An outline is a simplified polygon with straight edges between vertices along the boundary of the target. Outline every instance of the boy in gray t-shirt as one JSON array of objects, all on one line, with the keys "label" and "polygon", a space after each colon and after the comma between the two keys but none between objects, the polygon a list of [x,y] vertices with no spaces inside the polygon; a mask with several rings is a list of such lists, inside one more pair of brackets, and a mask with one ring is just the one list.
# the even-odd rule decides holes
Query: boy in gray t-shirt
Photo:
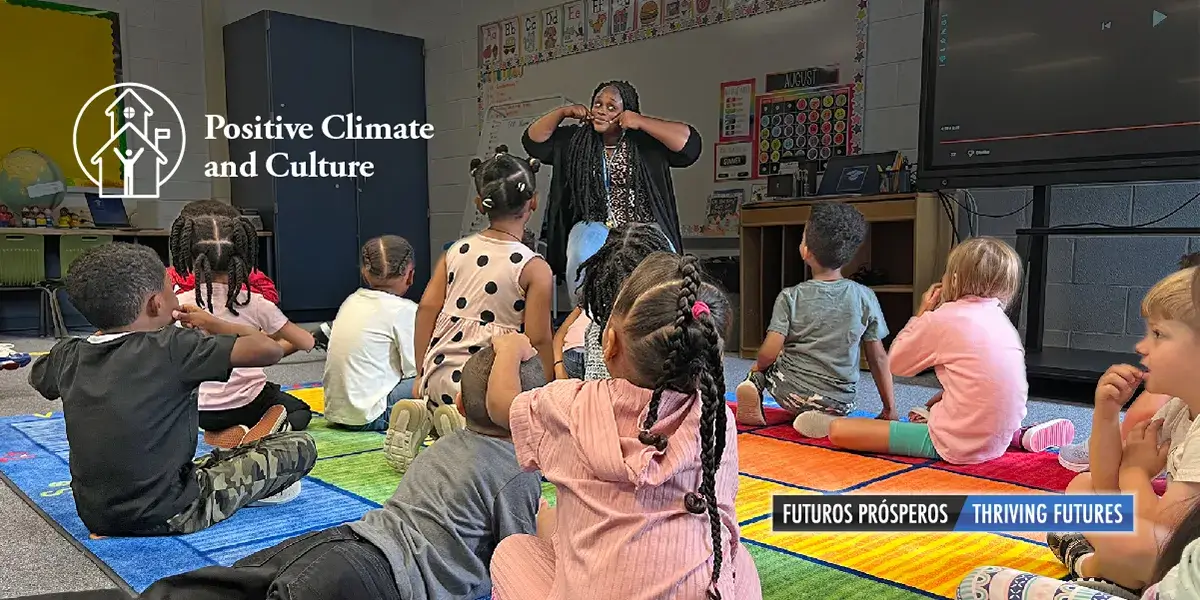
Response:
[{"label": "boy in gray t-shirt", "polygon": [[776,300],[766,336],[749,375],[737,388],[737,421],[745,425],[765,425],[762,394],[768,390],[779,405],[794,416],[813,409],[844,417],[854,408],[862,351],[879,389],[883,405],[879,418],[896,419],[892,377],[882,340],[889,332],[874,291],[856,282],[842,277],[841,269],[853,259],[865,238],[867,226],[863,215],[849,203],[821,202],[813,205],[799,251],[812,272],[812,278],[782,291]]},{"label": "boy in gray t-shirt", "polygon": [[[341,598],[370,598],[380,600],[473,600],[491,595],[490,560],[496,545],[510,534],[534,534],[541,484],[538,472],[523,473],[517,462],[510,432],[494,424],[487,415],[486,388],[495,355],[490,346],[474,354],[463,367],[458,405],[466,418],[466,428],[438,441],[416,456],[392,497],[381,508],[368,512],[360,521],[289,539],[241,560],[232,567],[209,567],[160,580],[145,592],[141,598],[227,599],[276,597],[270,593],[281,589],[293,600],[315,600]],[[540,360],[536,357],[521,364],[521,381],[524,392],[546,384]]]}]

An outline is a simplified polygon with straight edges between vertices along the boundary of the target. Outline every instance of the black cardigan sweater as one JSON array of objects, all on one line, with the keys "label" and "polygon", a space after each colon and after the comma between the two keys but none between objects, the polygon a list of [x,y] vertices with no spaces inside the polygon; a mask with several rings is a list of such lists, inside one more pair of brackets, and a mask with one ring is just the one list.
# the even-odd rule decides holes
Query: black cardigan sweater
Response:
[{"label": "black cardigan sweater", "polygon": [[[682,251],[682,242],[675,194],[670,169],[689,167],[699,159],[702,151],[702,140],[698,131],[689,125],[690,135],[683,149],[674,153],[657,139],[641,131],[629,131],[626,138],[637,145],[650,177],[649,185],[654,195],[650,200],[652,216],[677,250]],[[560,175],[559,169],[555,169],[551,182],[543,228],[548,246],[546,259],[557,277],[565,277],[567,240],[572,227],[582,219],[576,210],[572,197],[573,190],[567,189],[567,178]],[[551,166],[566,164],[570,140],[581,125],[560,125],[546,142],[534,142],[526,129],[521,143],[529,156]]]}]

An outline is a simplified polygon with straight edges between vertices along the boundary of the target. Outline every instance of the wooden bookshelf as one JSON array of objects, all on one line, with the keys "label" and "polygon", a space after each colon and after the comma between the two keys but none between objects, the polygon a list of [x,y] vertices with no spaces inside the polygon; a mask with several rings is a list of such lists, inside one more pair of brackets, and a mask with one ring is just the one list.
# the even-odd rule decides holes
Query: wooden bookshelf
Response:
[{"label": "wooden bookshelf", "polygon": [[919,307],[922,295],[929,286],[941,279],[948,254],[954,243],[953,226],[936,193],[888,195],[770,201],[743,206],[741,212],[741,355],[753,359],[764,337],[776,298],[782,290],[812,276],[798,252],[805,225],[815,202],[831,200],[852,203],[864,214],[869,226],[867,238],[855,259],[843,268],[843,274],[850,276],[864,266],[882,271],[884,282],[871,287],[878,297],[890,334],[884,341],[886,346]]}]

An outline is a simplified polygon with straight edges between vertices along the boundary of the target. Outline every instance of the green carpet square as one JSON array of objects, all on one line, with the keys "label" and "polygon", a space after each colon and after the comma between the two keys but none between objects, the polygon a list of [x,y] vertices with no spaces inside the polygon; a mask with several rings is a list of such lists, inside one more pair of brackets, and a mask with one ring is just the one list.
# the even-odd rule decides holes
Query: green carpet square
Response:
[{"label": "green carpet square", "polygon": [[355,432],[334,428],[323,418],[314,418],[306,430],[317,443],[319,458],[329,458],[373,450],[381,450],[385,436],[377,432]]},{"label": "green carpet square", "polygon": [[897,587],[806,560],[781,552],[753,544],[745,544],[756,564],[762,585],[763,599],[811,600],[825,600],[833,598],[869,598],[873,600],[918,600],[926,597]]},{"label": "green carpet square", "polygon": [[318,460],[311,472],[310,476],[377,503],[382,504],[393,495],[402,476],[387,464],[383,451],[369,452]]}]

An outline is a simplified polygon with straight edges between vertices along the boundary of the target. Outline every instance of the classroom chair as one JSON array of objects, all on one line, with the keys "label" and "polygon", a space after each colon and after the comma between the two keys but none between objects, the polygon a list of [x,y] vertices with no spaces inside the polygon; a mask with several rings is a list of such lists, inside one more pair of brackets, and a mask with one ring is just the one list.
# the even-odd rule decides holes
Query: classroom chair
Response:
[{"label": "classroom chair", "polygon": [[65,278],[72,263],[88,250],[94,247],[114,242],[113,236],[106,234],[88,234],[65,234],[60,236],[59,247],[59,276],[54,278],[45,278],[40,285],[48,290],[53,301],[52,316],[55,320],[56,328],[60,328],[63,333],[62,337],[66,336],[68,331],[58,298],[58,292],[65,287]]},{"label": "classroom chair", "polygon": [[65,326],[61,327],[62,323],[56,295],[42,283],[46,280],[45,257],[45,238],[41,235],[10,233],[0,233],[0,292],[38,292],[40,297],[39,316],[39,335],[44,337],[52,330],[56,338],[67,336]]}]

